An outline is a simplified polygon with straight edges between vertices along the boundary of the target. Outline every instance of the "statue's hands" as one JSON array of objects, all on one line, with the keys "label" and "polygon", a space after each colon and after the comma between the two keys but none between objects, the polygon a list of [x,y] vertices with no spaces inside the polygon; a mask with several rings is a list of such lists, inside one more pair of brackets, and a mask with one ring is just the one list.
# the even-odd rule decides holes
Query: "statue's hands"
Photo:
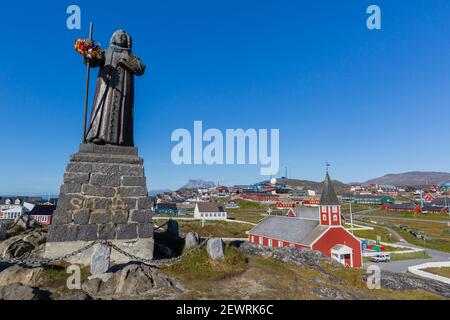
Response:
[{"label": "statue's hands", "polygon": [[128,51],[124,51],[120,53],[119,58],[119,62],[125,62],[125,63],[129,60],[130,56],[130,53]]}]

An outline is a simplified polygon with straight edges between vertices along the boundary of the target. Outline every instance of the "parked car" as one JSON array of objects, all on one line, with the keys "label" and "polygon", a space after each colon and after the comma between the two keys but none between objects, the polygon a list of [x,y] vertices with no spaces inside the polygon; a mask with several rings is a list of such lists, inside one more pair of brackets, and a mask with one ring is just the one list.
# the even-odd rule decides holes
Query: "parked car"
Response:
[{"label": "parked car", "polygon": [[390,255],[388,254],[378,254],[378,255],[371,257],[370,261],[378,263],[381,262],[390,262]]}]

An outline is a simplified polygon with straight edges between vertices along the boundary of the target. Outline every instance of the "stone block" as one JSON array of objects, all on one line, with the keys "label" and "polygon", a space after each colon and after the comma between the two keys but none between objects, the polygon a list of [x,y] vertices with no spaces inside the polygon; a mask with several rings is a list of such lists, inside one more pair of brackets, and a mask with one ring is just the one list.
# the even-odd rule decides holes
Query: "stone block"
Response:
[{"label": "stone block", "polygon": [[127,156],[121,155],[105,154],[83,153],[77,153],[72,155],[70,159],[71,162],[94,163],[103,163],[128,164],[143,165],[143,159],[138,156]]},{"label": "stone block", "polygon": [[90,153],[107,154],[130,155],[137,156],[138,154],[138,150],[136,147],[122,146],[105,145],[87,144],[80,144],[79,148],[79,152],[84,153]]},{"label": "stone block", "polygon": [[139,223],[138,226],[138,237],[141,238],[152,238],[154,229],[153,227],[153,223]]},{"label": "stone block", "polygon": [[119,164],[110,164],[98,163],[94,163],[92,173],[111,174],[119,174]]},{"label": "stone block", "polygon": [[82,189],[82,193],[85,195],[91,196],[102,197],[111,198],[115,196],[115,192],[114,188],[110,187],[104,187],[87,184],[88,185],[83,185]]},{"label": "stone block", "polygon": [[131,211],[130,220],[132,222],[144,223],[148,223],[152,221],[152,211],[148,209],[142,209],[144,210],[137,209],[139,210],[133,210]]},{"label": "stone block", "polygon": [[137,208],[142,209],[152,209],[153,205],[153,203],[150,197],[146,196],[144,197],[139,197],[138,200]]},{"label": "stone block", "polygon": [[79,195],[72,195],[60,194],[58,201],[57,207],[58,211],[69,210],[79,210],[83,208],[83,196]]},{"label": "stone block", "polygon": [[98,239],[103,240],[111,240],[115,239],[116,235],[116,227],[112,224],[104,224],[102,225],[98,225]]},{"label": "stone block", "polygon": [[88,224],[84,225],[81,225],[77,226],[77,240],[82,241],[93,241],[98,239],[97,234],[97,226],[93,224]]},{"label": "stone block", "polygon": [[134,176],[143,177],[144,175],[144,170],[143,166],[122,165],[121,165],[120,168],[120,173],[124,176]]},{"label": "stone block", "polygon": [[122,178],[121,185],[124,186],[146,186],[146,179],[145,177],[133,176],[123,176]]},{"label": "stone block", "polygon": [[89,173],[82,173],[66,172],[64,175],[64,183],[68,183],[77,184],[87,183],[89,181],[89,177],[90,177]]},{"label": "stone block", "polygon": [[81,193],[82,185],[79,183],[65,183],[61,186],[60,190],[60,194],[77,194]]},{"label": "stone block", "polygon": [[73,211],[72,216],[73,217],[72,219],[74,223],[79,225],[88,224],[90,219],[90,210],[88,209],[83,209],[81,210]]},{"label": "stone block", "polygon": [[140,187],[121,187],[119,190],[120,195],[123,197],[137,197],[146,196],[148,195],[147,188],[142,186]]},{"label": "stone block", "polygon": [[72,223],[72,212],[70,211],[65,210],[61,211],[60,210],[56,210],[53,215],[52,224],[53,225],[58,224],[60,225]]},{"label": "stone block", "polygon": [[47,239],[47,242],[57,242],[72,241],[76,241],[77,237],[77,226],[75,225],[67,225],[53,224],[49,226],[49,227]]},{"label": "stone block", "polygon": [[92,174],[90,180],[90,184],[98,186],[106,186],[115,187],[120,186],[120,182],[121,178],[119,174],[102,174],[94,173],[96,174]]},{"label": "stone block", "polygon": [[92,275],[103,274],[101,273],[106,273],[109,268],[110,264],[111,247],[101,244],[95,244],[93,248],[93,252],[91,256],[90,265],[90,271]]},{"label": "stone block", "polygon": [[111,210],[111,219],[112,223],[120,224],[129,222],[128,221],[128,211],[126,210]]},{"label": "stone block", "polygon": [[112,203],[112,199],[104,198],[90,197],[86,197],[84,200],[84,204],[87,209],[97,210],[99,209],[104,210],[109,209]]},{"label": "stone block", "polygon": [[110,212],[105,211],[103,212],[96,212],[92,211],[90,214],[90,218],[89,223],[92,224],[104,224],[111,223],[111,216]]},{"label": "stone block", "polygon": [[91,173],[92,171],[92,164],[90,163],[81,163],[69,162],[69,163],[66,168],[66,172],[69,173]]},{"label": "stone block", "polygon": [[138,198],[121,198],[122,203],[125,207],[125,208],[129,210],[133,210],[138,208],[137,203],[138,205]]},{"label": "stone block", "polygon": [[136,239],[137,237],[137,224],[119,224],[117,227],[117,238],[118,240],[129,239]]}]

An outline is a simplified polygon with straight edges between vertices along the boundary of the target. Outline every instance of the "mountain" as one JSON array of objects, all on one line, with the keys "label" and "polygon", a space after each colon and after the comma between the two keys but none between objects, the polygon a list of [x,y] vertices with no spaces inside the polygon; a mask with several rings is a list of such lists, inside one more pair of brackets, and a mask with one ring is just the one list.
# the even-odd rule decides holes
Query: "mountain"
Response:
[{"label": "mountain", "polygon": [[[289,179],[278,179],[278,183],[283,183],[294,188],[306,190],[314,190],[320,193],[322,190],[323,186],[323,182],[318,182],[305,180]],[[349,191],[349,186],[337,180],[333,180],[333,185],[337,193],[341,194]]]},{"label": "mountain", "polygon": [[442,183],[450,181],[450,173],[442,172],[420,172],[416,171],[414,172],[410,172],[395,174],[389,174],[382,177],[377,178],[369,180],[364,183],[369,184],[383,184],[399,186],[410,186],[433,185],[441,185]]},{"label": "mountain", "polygon": [[207,188],[211,188],[215,187],[215,183],[214,183],[210,181],[206,181],[199,179],[192,179],[190,180],[189,180],[187,184],[186,184],[182,187],[179,189],[188,189]]}]

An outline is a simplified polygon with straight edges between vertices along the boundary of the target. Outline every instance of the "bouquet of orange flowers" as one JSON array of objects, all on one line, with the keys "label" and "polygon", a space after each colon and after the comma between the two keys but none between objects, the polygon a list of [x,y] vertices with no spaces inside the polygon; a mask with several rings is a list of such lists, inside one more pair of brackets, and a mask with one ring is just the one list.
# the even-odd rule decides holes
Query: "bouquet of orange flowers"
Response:
[{"label": "bouquet of orange flowers", "polygon": [[75,50],[79,53],[85,58],[94,59],[94,58],[98,58],[102,55],[100,46],[93,41],[94,40],[86,39],[88,40],[81,39],[77,39],[74,44],[74,46]]}]

